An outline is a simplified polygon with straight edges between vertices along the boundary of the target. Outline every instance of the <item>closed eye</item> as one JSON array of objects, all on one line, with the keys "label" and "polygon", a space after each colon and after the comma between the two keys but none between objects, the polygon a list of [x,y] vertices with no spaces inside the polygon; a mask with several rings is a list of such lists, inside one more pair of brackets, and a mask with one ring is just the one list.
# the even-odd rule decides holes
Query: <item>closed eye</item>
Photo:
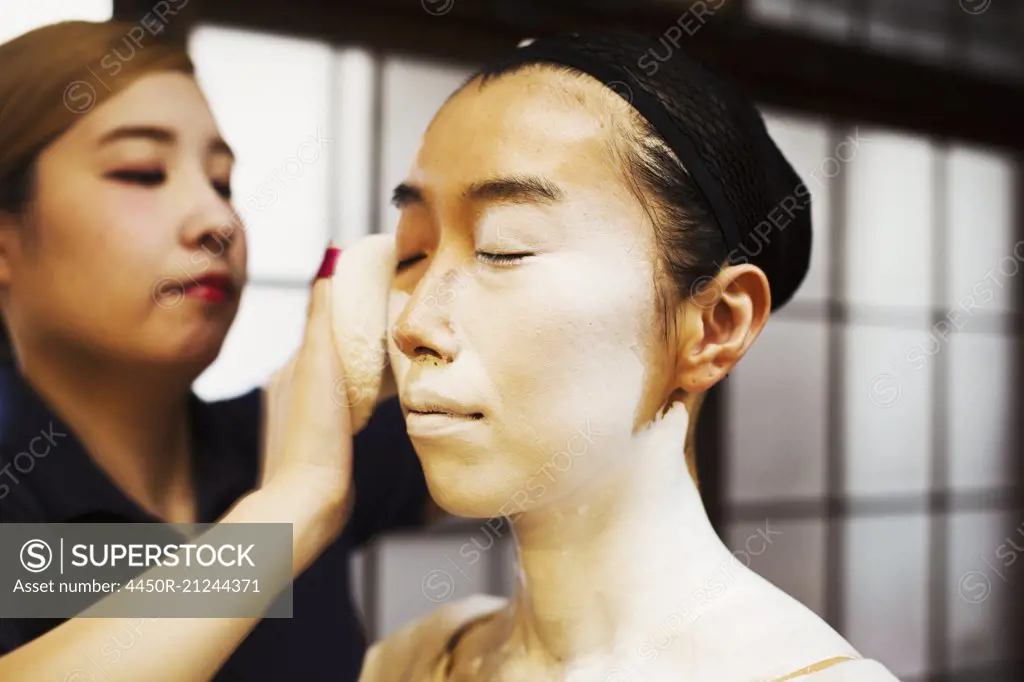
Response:
[{"label": "closed eye", "polygon": [[[476,257],[495,265],[509,265],[520,262],[525,258],[536,255],[532,252],[510,253],[495,253],[476,251]],[[396,272],[401,272],[426,258],[426,254],[419,254],[399,261],[396,267]]]},{"label": "closed eye", "polygon": [[122,171],[115,171],[108,174],[108,177],[123,182],[145,186],[156,186],[162,184],[166,178],[165,172],[161,170],[147,171],[126,170]]},{"label": "closed eye", "polygon": [[401,272],[427,257],[425,254],[417,254],[417,255],[407,258],[399,262],[396,267],[396,273]]},{"label": "closed eye", "polygon": [[[122,182],[141,185],[147,187],[152,187],[161,185],[166,179],[166,174],[163,170],[145,171],[126,170],[112,172],[107,175],[109,177]],[[215,190],[220,196],[226,200],[230,200],[232,196],[232,191],[230,182],[220,182],[216,181],[211,183]]]},{"label": "closed eye", "polygon": [[509,253],[493,253],[477,251],[476,256],[485,261],[497,265],[506,265],[520,262],[525,258],[535,255],[533,252]]}]

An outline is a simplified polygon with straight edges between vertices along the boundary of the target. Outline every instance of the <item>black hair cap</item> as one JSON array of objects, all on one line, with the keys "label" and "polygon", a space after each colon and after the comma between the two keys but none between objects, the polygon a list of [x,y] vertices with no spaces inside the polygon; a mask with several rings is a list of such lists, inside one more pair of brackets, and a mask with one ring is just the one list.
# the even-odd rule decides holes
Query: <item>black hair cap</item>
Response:
[{"label": "black hair cap", "polygon": [[809,270],[811,251],[811,192],[767,133],[762,117],[752,102],[726,79],[716,74],[689,51],[638,33],[591,30],[532,41],[486,67],[481,74],[501,72],[534,63],[549,63],[569,66],[597,78],[639,111],[668,143],[707,198],[727,243],[727,263],[751,262],[761,268],[769,278],[773,312],[790,300]]}]

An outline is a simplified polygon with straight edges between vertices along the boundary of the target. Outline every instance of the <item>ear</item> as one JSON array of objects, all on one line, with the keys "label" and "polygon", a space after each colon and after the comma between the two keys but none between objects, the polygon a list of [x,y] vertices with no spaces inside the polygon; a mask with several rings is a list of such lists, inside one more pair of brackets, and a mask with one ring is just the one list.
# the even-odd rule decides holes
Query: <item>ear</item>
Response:
[{"label": "ear", "polygon": [[677,386],[687,393],[701,393],[709,389],[728,374],[760,334],[769,317],[771,305],[770,289],[766,275],[760,268],[750,264],[725,266],[715,277],[697,283],[687,300],[681,302],[676,314],[678,347],[676,374]]}]

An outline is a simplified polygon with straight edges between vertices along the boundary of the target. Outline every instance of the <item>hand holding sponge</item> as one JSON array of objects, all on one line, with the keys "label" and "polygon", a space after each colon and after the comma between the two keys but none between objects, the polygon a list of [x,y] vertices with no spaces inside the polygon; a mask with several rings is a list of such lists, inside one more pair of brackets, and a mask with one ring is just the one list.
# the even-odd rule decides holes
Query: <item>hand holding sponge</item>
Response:
[{"label": "hand holding sponge", "polygon": [[392,234],[375,234],[364,237],[339,254],[332,277],[333,329],[343,375],[335,384],[335,398],[348,404],[351,412],[352,433],[357,433],[366,425],[376,405],[396,392],[387,352],[387,301],[396,266],[395,239]]}]

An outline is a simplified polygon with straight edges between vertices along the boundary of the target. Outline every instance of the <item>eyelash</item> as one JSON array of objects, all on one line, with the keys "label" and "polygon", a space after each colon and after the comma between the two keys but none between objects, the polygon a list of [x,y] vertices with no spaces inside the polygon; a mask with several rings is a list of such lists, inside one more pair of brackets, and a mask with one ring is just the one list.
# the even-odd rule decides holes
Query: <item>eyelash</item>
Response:
[{"label": "eyelash", "polygon": [[[109,174],[110,177],[123,182],[127,182],[141,185],[147,187],[154,187],[163,183],[167,177],[164,171],[117,171]],[[226,200],[230,200],[232,196],[232,191],[229,183],[213,182],[212,185],[219,195]]]},{"label": "eyelash", "polygon": [[[496,265],[507,265],[519,262],[524,258],[535,255],[533,252],[509,253],[493,253],[477,251],[475,256]],[[427,257],[423,254],[419,254],[403,260],[398,263],[396,268],[396,272],[401,272]]]},{"label": "eyelash", "polygon": [[534,254],[529,252],[513,253],[492,253],[476,251],[477,257],[498,265],[505,265],[518,262],[525,258]]},{"label": "eyelash", "polygon": [[398,263],[396,268],[396,272],[400,272],[404,270],[418,262],[426,257],[424,254],[419,254],[403,260]]},{"label": "eyelash", "polygon": [[127,170],[123,171],[116,171],[109,174],[109,177],[125,182],[142,185],[147,187],[156,186],[163,183],[166,178],[164,171],[140,171]]}]

